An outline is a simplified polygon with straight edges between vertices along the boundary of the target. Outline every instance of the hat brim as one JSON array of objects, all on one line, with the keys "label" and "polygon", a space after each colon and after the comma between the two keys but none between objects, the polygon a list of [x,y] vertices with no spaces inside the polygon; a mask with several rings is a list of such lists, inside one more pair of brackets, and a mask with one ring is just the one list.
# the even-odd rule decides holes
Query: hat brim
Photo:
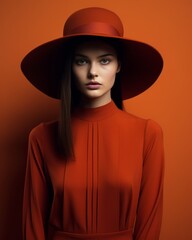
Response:
[{"label": "hat brim", "polygon": [[123,55],[121,61],[121,69],[120,73],[121,75],[122,97],[123,100],[131,98],[138,95],[147,89],[156,81],[162,70],[163,66],[163,60],[160,54],[156,49],[149,45],[141,42],[120,37],[110,37],[105,35],[83,34],[69,36],[56,39],[43,44],[29,52],[24,58],[21,63],[21,69],[26,78],[40,91],[53,98],[60,99],[60,93],[59,89],[61,77],[60,76],[61,72],[58,70],[57,65],[61,67],[61,63],[65,57],[65,47],[71,39],[76,39],[84,37],[96,37],[112,39],[120,43],[123,50]]}]

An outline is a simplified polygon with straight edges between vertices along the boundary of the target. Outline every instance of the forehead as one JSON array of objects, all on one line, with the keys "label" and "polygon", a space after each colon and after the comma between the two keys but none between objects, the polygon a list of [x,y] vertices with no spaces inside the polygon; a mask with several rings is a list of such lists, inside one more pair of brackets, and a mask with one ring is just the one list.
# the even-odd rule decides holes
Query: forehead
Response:
[{"label": "forehead", "polygon": [[112,54],[116,55],[116,51],[114,47],[112,45],[101,40],[93,40],[89,41],[86,41],[79,44],[78,43],[75,49],[75,54],[78,53],[92,52],[95,53],[103,52]]}]

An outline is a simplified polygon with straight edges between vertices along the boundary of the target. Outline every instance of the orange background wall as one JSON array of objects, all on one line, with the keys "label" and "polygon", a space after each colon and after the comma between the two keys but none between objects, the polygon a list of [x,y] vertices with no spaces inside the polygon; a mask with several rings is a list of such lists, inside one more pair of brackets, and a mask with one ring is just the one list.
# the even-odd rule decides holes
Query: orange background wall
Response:
[{"label": "orange background wall", "polygon": [[149,0],[134,1],[130,0],[51,0],[16,0],[1,0],[0,7],[0,85],[0,137],[0,224],[0,240],[21,240],[21,213],[23,184],[26,160],[27,137],[30,129],[40,122],[56,118],[58,114],[58,102],[45,96],[31,86],[25,79],[20,70],[20,62],[23,56],[31,49],[44,42],[61,36],[64,21],[69,14],[82,7],[97,6],[109,8],[119,14],[125,25],[125,35],[130,38],[140,40],[153,45],[161,52],[164,58],[164,70],[157,83],[146,92],[137,97],[125,102],[127,110],[142,117],[151,118],[159,122],[164,131],[166,163],[164,204],[164,213],[161,240],[192,240],[192,234],[191,220],[192,216],[192,191],[191,187],[192,179],[192,76],[192,0],[163,0],[159,1]]}]

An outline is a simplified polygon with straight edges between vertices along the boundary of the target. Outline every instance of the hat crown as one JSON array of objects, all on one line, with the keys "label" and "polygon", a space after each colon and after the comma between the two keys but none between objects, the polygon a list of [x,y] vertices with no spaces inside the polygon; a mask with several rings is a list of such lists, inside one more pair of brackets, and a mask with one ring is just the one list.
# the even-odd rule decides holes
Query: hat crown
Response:
[{"label": "hat crown", "polygon": [[102,8],[93,7],[91,8],[82,9],[73,13],[67,20],[65,24],[63,34],[64,36],[75,35],[79,34],[80,35],[87,35],[85,34],[92,35],[103,35],[115,37],[115,36],[120,37],[124,36],[123,35],[124,30],[123,29],[123,25],[119,17],[113,12],[109,10]]}]

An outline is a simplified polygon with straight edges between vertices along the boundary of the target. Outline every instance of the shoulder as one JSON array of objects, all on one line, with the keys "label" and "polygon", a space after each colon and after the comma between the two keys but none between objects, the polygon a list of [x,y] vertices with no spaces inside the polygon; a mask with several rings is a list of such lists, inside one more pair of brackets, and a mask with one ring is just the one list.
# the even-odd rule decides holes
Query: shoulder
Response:
[{"label": "shoulder", "polygon": [[144,119],[131,113],[130,113],[123,109],[123,110],[118,109],[119,115],[118,113],[119,117],[120,117],[126,121],[135,122],[135,123],[139,122],[137,123],[141,122],[145,122],[146,119]]},{"label": "shoulder", "polygon": [[29,140],[33,141],[34,140],[39,140],[39,141],[44,139],[47,138],[47,137],[57,133],[58,123],[58,121],[52,121],[48,122],[44,122],[39,124],[32,129],[29,134]]},{"label": "shoulder", "polygon": [[132,114],[124,110],[119,110],[119,115],[118,113],[119,118],[119,122],[123,125],[121,126],[126,126],[136,129],[140,130],[142,129],[144,131],[146,125],[148,120]]},{"label": "shoulder", "polygon": [[157,137],[161,137],[162,139],[163,135],[162,127],[156,122],[154,120],[148,119],[146,122],[145,133],[146,137],[154,139]]},{"label": "shoulder", "polygon": [[155,121],[151,119],[147,119],[137,116],[125,111],[121,111],[119,116],[121,121],[119,121],[121,124],[122,128],[127,128],[132,130],[135,134],[139,134],[140,135],[147,141],[150,139],[151,140],[157,137],[161,137],[162,139],[163,133],[161,126]]},{"label": "shoulder", "polygon": [[51,122],[47,122],[41,123],[32,129],[29,134],[28,144],[28,148],[31,150],[29,151],[37,154],[37,153],[41,155],[44,159],[48,159],[52,155],[54,159],[59,152],[58,145],[58,121],[53,121]]},{"label": "shoulder", "polygon": [[146,157],[153,156],[153,158],[157,158],[157,156],[161,159],[163,159],[164,147],[163,132],[161,126],[156,122],[150,119],[148,120],[147,120],[145,129],[144,138],[144,156]]},{"label": "shoulder", "polygon": [[155,121],[151,119],[146,119],[135,115],[128,112],[124,110],[120,110],[121,112],[121,117],[128,121],[138,124],[140,124],[144,125],[144,127],[148,130],[153,132],[154,130],[154,132],[159,131],[161,132],[162,130],[161,126]]}]

